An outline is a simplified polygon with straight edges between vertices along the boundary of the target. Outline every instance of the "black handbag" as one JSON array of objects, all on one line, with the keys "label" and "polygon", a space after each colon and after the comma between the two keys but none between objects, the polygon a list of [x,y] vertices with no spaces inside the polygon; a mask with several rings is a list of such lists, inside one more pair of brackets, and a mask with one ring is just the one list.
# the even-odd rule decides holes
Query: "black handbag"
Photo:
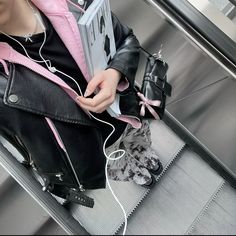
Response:
[{"label": "black handbag", "polygon": [[140,100],[139,104],[140,106],[140,114],[143,119],[162,119],[164,115],[166,102],[166,96],[171,96],[172,87],[167,81],[167,72],[169,67],[167,63],[163,60],[161,54],[161,49],[158,54],[151,54],[141,47],[142,51],[147,55],[147,60],[142,82],[141,88],[138,92],[138,96]]}]

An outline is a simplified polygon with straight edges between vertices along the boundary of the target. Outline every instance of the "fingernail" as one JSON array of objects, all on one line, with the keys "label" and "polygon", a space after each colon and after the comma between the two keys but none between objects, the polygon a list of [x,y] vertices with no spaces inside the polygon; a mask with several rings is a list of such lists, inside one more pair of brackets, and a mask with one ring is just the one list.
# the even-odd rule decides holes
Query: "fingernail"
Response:
[{"label": "fingernail", "polygon": [[91,94],[90,90],[87,89],[84,94],[84,97],[86,97],[90,95]]}]

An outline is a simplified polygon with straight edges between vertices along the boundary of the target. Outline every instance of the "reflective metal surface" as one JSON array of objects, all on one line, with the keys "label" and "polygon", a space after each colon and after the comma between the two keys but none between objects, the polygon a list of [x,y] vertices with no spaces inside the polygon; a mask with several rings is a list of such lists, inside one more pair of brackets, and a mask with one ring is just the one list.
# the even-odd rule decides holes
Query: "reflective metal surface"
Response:
[{"label": "reflective metal surface", "polygon": [[[213,1],[211,2],[207,0],[200,0],[202,1],[196,0],[186,0],[205,16],[213,23],[223,32],[235,42],[236,42],[236,25],[222,12],[214,5],[213,6]],[[225,8],[221,9],[224,10],[224,9]]]},{"label": "reflective metal surface", "polygon": [[236,150],[235,146],[236,134],[236,108],[235,103],[236,99],[231,99],[235,97],[236,85],[236,81],[229,77],[225,77],[225,78],[208,87],[202,89],[179,101],[176,101],[168,105],[168,111],[172,114],[189,130],[206,146],[215,154],[220,162],[236,177]]},{"label": "reflective metal surface", "polygon": [[[161,43],[165,43],[163,55],[170,66],[168,77],[173,86],[173,96],[168,100],[167,109],[174,116],[194,135],[215,154],[217,159],[230,171],[234,173],[236,148],[234,144],[236,123],[235,94],[235,82],[230,75],[196,44],[174,26],[161,14],[148,6],[141,0],[125,0],[121,1],[111,0],[113,8],[123,22],[133,27],[141,43],[151,52],[158,51]],[[178,139],[176,134],[161,122],[153,122],[152,127],[154,148],[158,153],[163,164],[171,167],[163,175],[159,182],[146,198],[139,204],[128,221],[128,233],[135,235],[139,234],[148,235],[153,234],[172,235],[235,235],[236,229],[235,219],[236,207],[236,191],[205,162],[200,157],[187,148],[181,153],[178,148],[182,147],[183,141]],[[52,198],[41,191],[41,187],[20,167],[13,157],[5,148],[0,147],[0,162],[40,205],[67,231],[63,232],[53,220],[48,220],[49,216],[35,206],[25,194],[13,181],[7,173],[0,167],[0,233],[7,234],[44,235],[65,235],[66,233],[80,235],[87,234],[82,227],[71,218],[71,212],[66,208],[60,211],[60,206],[54,202]],[[105,213],[101,214],[93,209],[85,211],[94,216],[88,218],[91,228],[100,227],[103,234],[106,227],[115,227],[123,221],[118,221],[114,224],[114,217],[104,222],[104,218],[114,214],[123,219],[121,211],[111,213],[108,198],[101,197],[101,201],[97,202]],[[126,195],[130,190],[129,183],[118,192],[126,204],[128,204]],[[144,64],[142,58],[139,71],[136,78],[141,81]],[[177,154],[178,158],[174,162],[170,160]],[[103,225],[98,221],[103,219]],[[115,204],[110,200],[111,206]],[[82,212],[79,207],[78,214]]]},{"label": "reflective metal surface", "polygon": [[[235,105],[236,99],[236,82],[233,78],[234,73],[231,73],[207,53],[202,45],[198,44],[197,40],[193,39],[177,26],[164,14],[156,8],[154,4],[146,4],[147,1],[137,0],[127,0],[125,4],[127,8],[124,7],[124,2],[112,0],[112,6],[116,13],[124,23],[133,28],[135,33],[143,46],[151,52],[157,52],[163,43],[163,58],[169,63],[168,79],[173,87],[172,97],[167,99],[167,110],[172,115],[198,139],[202,145],[211,151],[224,168],[236,178],[236,145],[234,145],[236,138],[236,109]],[[137,80],[141,82],[144,63],[143,57],[140,62],[140,67],[137,76]],[[132,5],[132,12],[129,10]]]},{"label": "reflective metal surface", "polygon": [[142,0],[146,3],[162,18],[163,18],[172,25],[175,29],[175,31],[179,31],[183,33],[183,37],[187,37],[189,40],[191,42],[204,52],[226,71],[232,75],[236,80],[236,49],[235,42],[222,32],[218,27],[213,24],[196,9],[186,0],[165,0],[167,1],[159,0]]}]

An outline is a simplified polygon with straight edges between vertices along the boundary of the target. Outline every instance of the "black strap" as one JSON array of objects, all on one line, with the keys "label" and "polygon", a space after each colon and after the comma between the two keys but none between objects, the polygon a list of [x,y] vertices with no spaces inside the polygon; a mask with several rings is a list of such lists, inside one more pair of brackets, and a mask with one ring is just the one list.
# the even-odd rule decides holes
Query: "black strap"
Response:
[{"label": "black strap", "polygon": [[91,198],[87,196],[81,192],[80,192],[76,190],[70,189],[66,199],[69,201],[71,201],[78,204],[88,207],[93,208],[94,204],[94,199]]},{"label": "black strap", "polygon": [[146,50],[141,46],[140,45],[140,49],[149,56],[154,56]]}]

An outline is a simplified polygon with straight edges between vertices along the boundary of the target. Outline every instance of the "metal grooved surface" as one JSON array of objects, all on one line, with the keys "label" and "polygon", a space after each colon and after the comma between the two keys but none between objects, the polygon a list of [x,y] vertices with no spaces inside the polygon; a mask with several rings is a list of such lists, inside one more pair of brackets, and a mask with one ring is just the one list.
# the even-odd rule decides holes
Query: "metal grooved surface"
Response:
[{"label": "metal grooved surface", "polygon": [[[153,146],[159,154],[164,166],[169,167],[160,179],[155,187],[149,192],[131,183],[127,184],[113,183],[130,216],[128,223],[127,234],[135,235],[140,234],[146,235],[151,234],[155,235],[184,234],[196,235],[209,234],[236,234],[235,213],[236,190],[229,185],[223,178],[187,146],[183,150],[176,160],[175,157],[186,144],[161,121],[160,123],[152,123]],[[236,162],[231,158],[236,152],[235,145],[233,145],[235,134],[235,110],[233,100],[226,96],[225,91],[234,96],[235,81],[219,66],[208,58],[207,54],[203,52],[172,25],[161,17],[142,0],[111,0],[111,6],[122,22],[132,27],[141,44],[152,53],[159,50],[161,44],[163,44],[163,55],[170,66],[168,78],[173,86],[173,96],[167,100],[167,109],[181,121],[207,144],[212,147],[233,171],[236,167]],[[34,199],[0,166],[0,235],[62,235],[67,234]],[[123,216],[121,212],[116,206],[107,192],[103,191],[93,193],[97,199],[96,204],[98,211],[71,205],[68,211],[79,221],[86,225],[86,230],[92,234],[120,234],[122,230]],[[142,56],[136,80],[141,81],[144,67],[144,60]],[[227,121],[222,124],[222,113],[216,108],[220,106],[223,110]],[[109,209],[104,203],[108,203]],[[217,130],[213,129],[217,126]]]}]

